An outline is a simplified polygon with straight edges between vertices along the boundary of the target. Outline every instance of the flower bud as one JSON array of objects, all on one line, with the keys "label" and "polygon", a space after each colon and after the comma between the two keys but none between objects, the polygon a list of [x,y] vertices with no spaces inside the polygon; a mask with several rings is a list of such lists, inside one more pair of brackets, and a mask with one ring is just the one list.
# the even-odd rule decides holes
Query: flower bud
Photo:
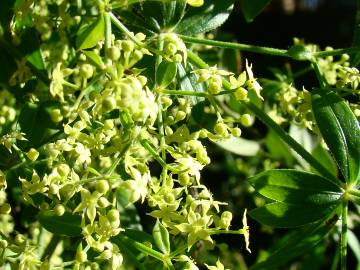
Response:
[{"label": "flower bud", "polygon": [[85,77],[83,78],[88,79],[92,77],[94,72],[94,71],[93,67],[89,64],[82,64],[80,67],[79,73],[80,71],[80,76]]},{"label": "flower bud", "polygon": [[62,216],[65,212],[65,207],[61,204],[57,204],[54,209],[55,214],[58,216]]},{"label": "flower bud", "polygon": [[54,109],[50,111],[50,117],[53,122],[57,123],[62,121],[63,120],[63,116],[60,110],[61,109]]},{"label": "flower bud", "polygon": [[37,159],[39,155],[39,153],[36,149],[32,148],[26,153],[28,154],[26,154],[28,158],[32,161],[38,160]]},{"label": "flower bud", "polygon": [[248,92],[245,88],[241,87],[240,87],[236,89],[234,93],[236,99],[241,101],[246,99],[247,98],[247,94]]},{"label": "flower bud", "polygon": [[16,235],[14,240],[17,245],[22,245],[25,241],[26,240],[25,236],[21,234],[18,234]]},{"label": "flower bud", "polygon": [[107,54],[108,52],[108,56],[111,60],[116,61],[120,58],[121,54],[120,49],[118,47],[114,46],[113,46],[109,48]]},{"label": "flower bud", "polygon": [[122,41],[121,45],[122,49],[126,52],[129,52],[134,50],[134,42],[130,40],[125,40],[123,41]]},{"label": "flower bud", "polygon": [[111,209],[107,214],[106,216],[110,222],[115,222],[119,221],[120,217],[120,215],[119,211],[115,209]]},{"label": "flower bud", "polygon": [[108,181],[104,180],[101,180],[97,181],[97,182],[95,187],[97,191],[101,194],[105,194],[109,189],[109,185]]},{"label": "flower bud", "polygon": [[3,214],[10,214],[11,210],[11,208],[10,204],[6,203],[5,203],[1,205],[0,208],[0,213]]},{"label": "flower bud", "polygon": [[215,125],[214,130],[214,132],[219,135],[224,135],[227,131],[227,125],[221,122],[219,122]]},{"label": "flower bud", "polygon": [[240,119],[241,124],[246,127],[248,127],[252,125],[252,122],[253,124],[252,118],[250,114],[243,114]]},{"label": "flower bud", "polygon": [[219,93],[221,89],[221,87],[220,83],[217,82],[217,81],[213,81],[209,83],[209,87],[208,90],[210,94],[215,95]]}]

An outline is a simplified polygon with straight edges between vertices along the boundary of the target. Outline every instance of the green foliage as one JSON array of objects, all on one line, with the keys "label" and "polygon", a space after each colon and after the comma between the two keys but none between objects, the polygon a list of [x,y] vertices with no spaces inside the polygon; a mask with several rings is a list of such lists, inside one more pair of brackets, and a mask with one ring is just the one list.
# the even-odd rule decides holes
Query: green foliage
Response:
[{"label": "green foliage", "polygon": [[[339,257],[342,270],[346,269],[347,245],[359,263],[359,242],[356,236],[359,224],[356,210],[360,201],[360,183],[359,70],[349,64],[358,62],[359,48],[331,49],[322,50],[317,46],[298,39],[286,50],[228,42],[234,38],[214,31],[227,20],[234,8],[234,0],[206,0],[52,1],[18,1],[3,1],[0,10],[0,66],[5,68],[0,74],[0,269],[113,269],[197,270],[201,267],[214,270],[246,268],[255,269],[291,268],[294,261],[305,269],[314,257],[324,258],[332,244],[340,246],[331,268],[336,269]],[[242,51],[283,57],[306,64],[305,69],[293,73],[288,63],[285,72],[280,68],[271,68],[275,78],[258,79],[252,68],[258,64],[247,60],[241,65]],[[246,20],[251,22],[271,1],[242,1],[241,8]],[[296,76],[312,71],[319,81],[310,89],[299,89]],[[268,232],[269,244],[276,242],[263,257],[251,238],[261,237]],[[249,228],[246,207],[253,207],[248,215],[262,225],[259,230]],[[245,239],[231,246],[225,245],[224,233]],[[271,227],[294,229],[279,236]],[[239,220],[242,214],[242,225],[232,225],[232,218]],[[255,263],[248,253],[251,248],[257,258]],[[324,267],[319,258],[312,267]],[[358,31],[356,27],[354,45],[358,44]],[[209,32],[215,35],[215,40],[207,39]]]}]

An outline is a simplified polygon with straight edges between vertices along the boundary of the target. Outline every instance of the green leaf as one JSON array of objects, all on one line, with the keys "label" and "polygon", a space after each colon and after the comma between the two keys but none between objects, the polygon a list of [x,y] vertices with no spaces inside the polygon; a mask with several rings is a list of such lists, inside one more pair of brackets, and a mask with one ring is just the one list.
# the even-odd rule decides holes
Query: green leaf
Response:
[{"label": "green leaf", "polygon": [[[304,127],[298,126],[300,125],[291,124],[290,127],[289,131],[289,135],[295,140],[309,152],[311,152],[314,146],[314,140],[307,129]],[[309,168],[309,164],[297,153],[292,148],[291,150],[292,154],[303,168],[306,170],[310,169]]]},{"label": "green leaf", "polygon": [[279,138],[275,132],[270,130],[267,135],[265,140],[265,144],[272,157],[273,158],[279,160],[284,160],[286,165],[288,166],[292,166],[294,159],[290,149],[287,144],[286,144]]},{"label": "green leaf", "polygon": [[[204,92],[203,84],[197,83],[197,79],[196,75],[192,72],[193,70],[191,64],[187,64],[187,71],[181,63],[177,63],[177,80],[179,84],[179,89],[182,90],[202,92]],[[203,97],[199,97],[191,96],[192,97],[187,97],[191,99],[193,105],[195,105],[199,102],[204,100],[204,98]]]},{"label": "green leaf", "polygon": [[293,204],[298,204],[303,206],[319,206],[338,202],[343,194],[340,188],[326,179],[318,175],[301,171],[286,169],[279,170],[269,170],[259,174],[249,179],[250,184],[254,186],[255,190],[265,197],[275,201]]},{"label": "green leaf", "polygon": [[98,42],[104,38],[105,28],[104,16],[100,15],[97,20],[93,22],[89,25],[85,25],[81,27],[77,35],[76,43],[76,47],[79,49],[86,49],[91,48],[96,46]]},{"label": "green leaf", "polygon": [[317,125],[339,168],[347,183],[352,183],[359,184],[360,178],[360,129],[358,120],[344,100],[335,93],[329,89],[318,89],[313,92],[312,97],[312,109]]},{"label": "green leaf", "polygon": [[252,22],[256,16],[260,14],[265,7],[272,1],[270,0],[243,0],[241,1],[242,5],[242,11],[247,22]]},{"label": "green leaf", "polygon": [[171,250],[170,247],[169,233],[165,226],[158,220],[157,220],[152,232],[155,243],[159,250],[165,254],[169,254]]},{"label": "green leaf", "polygon": [[57,235],[76,236],[80,236],[82,231],[81,226],[81,216],[73,214],[66,212],[62,216],[58,216],[52,211],[45,211],[38,214],[38,219],[41,225],[47,230]]},{"label": "green leaf", "polygon": [[218,0],[216,1],[205,1],[204,5],[200,7],[190,7],[182,21],[178,23],[177,27],[175,28],[175,32],[186,35],[194,35],[205,32],[215,29],[221,25],[226,21],[230,14],[233,8],[233,0]]},{"label": "green leaf", "polygon": [[102,60],[101,56],[93,51],[82,51],[83,54],[86,55],[87,58],[94,64],[101,69],[103,69],[105,65],[104,64]]},{"label": "green leaf", "polygon": [[235,137],[231,137],[231,138],[216,142],[217,145],[229,152],[242,156],[255,156],[258,152],[260,149],[260,145],[258,142],[241,138]]},{"label": "green leaf", "polygon": [[175,62],[162,61],[158,67],[156,71],[156,81],[159,87],[166,88],[174,79],[176,75],[177,71],[177,66]]},{"label": "green leaf", "polygon": [[[329,153],[324,149],[320,143],[313,149],[312,153],[313,157],[317,159],[324,167],[336,177],[338,174],[338,170],[335,162]],[[316,170],[312,168],[311,168],[315,173],[316,171]]]},{"label": "green leaf", "polygon": [[178,22],[180,22],[183,17],[185,13],[186,4],[186,0],[167,0],[169,1],[164,1],[162,4],[162,12],[164,23],[164,27],[171,28],[175,26]]},{"label": "green leaf", "polygon": [[338,219],[338,216],[334,215],[334,216],[324,221],[309,225],[296,230],[294,230],[281,239],[277,246],[273,248],[268,257],[265,261],[259,262],[249,269],[254,270],[266,269],[268,270],[273,269],[277,269],[287,263],[291,260],[299,256],[308,252],[312,248],[317,245],[320,241],[324,239],[328,233],[332,230]]},{"label": "green leaf", "polygon": [[312,204],[303,205],[299,204],[289,204],[281,202],[276,202],[274,203],[267,204],[259,208],[254,209],[249,212],[250,217],[262,224],[274,227],[283,228],[297,227],[301,226],[318,221],[330,215],[336,208],[340,204],[337,202],[320,205]]}]

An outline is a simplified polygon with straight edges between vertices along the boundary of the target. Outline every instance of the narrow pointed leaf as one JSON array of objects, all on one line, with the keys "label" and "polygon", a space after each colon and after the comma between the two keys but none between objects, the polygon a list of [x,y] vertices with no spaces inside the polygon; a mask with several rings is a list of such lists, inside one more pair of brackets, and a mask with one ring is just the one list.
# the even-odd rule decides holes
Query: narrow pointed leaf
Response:
[{"label": "narrow pointed leaf", "polygon": [[233,0],[218,0],[216,1],[205,1],[204,5],[200,7],[193,8],[189,8],[184,18],[180,21],[175,30],[177,33],[187,35],[194,35],[205,32],[215,29],[221,25],[226,21],[230,14],[233,8]]},{"label": "narrow pointed leaf", "polygon": [[360,178],[360,130],[359,123],[352,111],[342,98],[332,91],[328,89],[317,89],[312,95],[312,107],[316,122],[320,131],[336,162],[347,183],[358,183]]},{"label": "narrow pointed leaf", "polygon": [[81,216],[79,215],[73,214],[66,212],[62,216],[58,216],[52,211],[46,211],[39,214],[38,219],[41,225],[47,230],[52,233],[57,235],[76,236],[80,236],[82,231],[81,226]]},{"label": "narrow pointed leaf", "polygon": [[318,221],[324,218],[332,213],[339,204],[340,203],[330,203],[319,206],[320,205],[300,205],[288,204],[280,202],[276,202],[274,203],[270,203],[262,207],[253,210],[249,212],[250,217],[262,224],[274,227],[284,228],[297,227],[301,226]]},{"label": "narrow pointed leaf", "polygon": [[307,205],[314,206],[327,204],[337,202],[341,198],[342,192],[341,188],[324,178],[318,175],[301,171],[286,169],[280,170],[269,170],[259,174],[249,179],[250,184],[254,186],[255,190],[265,197],[276,201],[294,204]]},{"label": "narrow pointed leaf", "polygon": [[256,16],[260,14],[265,7],[272,1],[270,0],[242,0],[242,11],[247,22],[252,22]]},{"label": "narrow pointed leaf", "polygon": [[294,230],[284,237],[277,246],[273,250],[265,261],[260,262],[256,264],[249,269],[256,270],[265,269],[269,270],[273,269],[277,269],[287,263],[291,260],[299,256],[308,252],[312,248],[325,238],[328,233],[332,230],[338,219],[337,214],[324,221],[319,222]]},{"label": "narrow pointed leaf", "polygon": [[165,254],[169,254],[170,252],[170,246],[169,233],[164,225],[158,220],[157,221],[153,229],[153,233],[154,241],[159,250]]},{"label": "narrow pointed leaf", "polygon": [[104,38],[105,28],[104,16],[99,16],[99,18],[95,21],[89,25],[82,27],[79,32],[76,41],[76,45],[78,49],[86,49],[91,48],[96,46],[98,42]]},{"label": "narrow pointed leaf", "polygon": [[156,81],[158,85],[159,86],[165,88],[173,81],[176,75],[177,71],[177,66],[175,62],[162,61],[158,67],[156,73]]}]

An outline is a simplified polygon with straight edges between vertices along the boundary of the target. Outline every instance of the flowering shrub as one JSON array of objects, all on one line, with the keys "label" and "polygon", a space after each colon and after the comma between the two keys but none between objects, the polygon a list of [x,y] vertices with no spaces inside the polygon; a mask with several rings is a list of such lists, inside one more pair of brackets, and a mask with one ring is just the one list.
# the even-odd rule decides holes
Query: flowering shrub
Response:
[{"label": "flowering shrub", "polygon": [[[1,21],[0,45],[7,52],[1,61],[11,63],[1,79],[0,140],[0,264],[7,269],[152,269],[199,269],[200,265],[192,255],[201,242],[208,248],[215,246],[214,235],[233,234],[243,240],[244,251],[250,252],[249,228],[246,209],[238,209],[242,214],[242,226],[234,229],[231,225],[233,215],[226,206],[227,202],[218,201],[204,184],[201,175],[203,168],[211,163],[206,146],[210,141],[234,152],[248,142],[240,138],[242,129],[252,126],[256,117],[267,125],[296,152],[303,170],[267,170],[248,179],[257,192],[273,201],[251,211],[250,216],[261,223],[275,227],[302,227],[285,241],[291,246],[289,256],[280,261],[278,255],[289,246],[283,245],[267,260],[255,265],[254,269],[276,267],[305,252],[305,245],[312,247],[328,234],[342,215],[341,264],[346,267],[346,237],[347,203],[359,201],[360,162],[359,99],[359,71],[350,65],[351,57],[345,52],[358,52],[357,48],[339,50],[328,48],[323,52],[316,46],[297,40],[289,50],[265,48],[199,38],[199,34],[215,29],[226,20],[233,8],[233,0],[186,1],[182,0],[154,1],[51,0],[29,1],[4,1],[1,8],[6,13]],[[209,65],[200,58],[204,47],[200,44],[273,54],[301,61],[309,61],[319,80],[319,89],[299,90],[292,83],[293,78],[283,76],[277,81],[263,80],[263,86],[252,70],[252,64],[246,60],[245,69],[238,75],[218,65]],[[327,148],[320,144],[318,150],[332,162],[326,151],[332,153],[340,171],[308,153],[303,147],[283,131],[280,124],[300,124],[307,133],[312,132],[327,144]],[[138,209],[143,209],[152,224],[152,232],[143,230]],[[208,270],[225,269],[220,257],[216,262],[203,264]],[[275,84],[278,90],[275,95],[268,92],[267,84]],[[244,1],[243,9],[247,18],[256,16],[247,10],[248,1]],[[252,4],[259,12],[263,5]]]}]

